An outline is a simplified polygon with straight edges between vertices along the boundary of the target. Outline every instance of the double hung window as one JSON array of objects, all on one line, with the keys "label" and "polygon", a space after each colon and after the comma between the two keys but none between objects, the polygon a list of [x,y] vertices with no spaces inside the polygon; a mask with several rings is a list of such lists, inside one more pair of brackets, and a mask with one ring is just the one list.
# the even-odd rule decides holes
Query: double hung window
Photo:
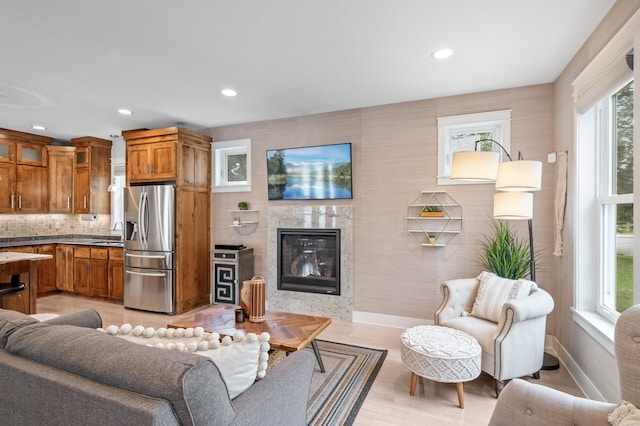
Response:
[{"label": "double hung window", "polygon": [[[614,324],[620,313],[632,305],[639,302],[640,288],[634,288],[633,272],[634,256],[634,96],[633,72],[619,46],[614,53],[604,52],[574,83],[574,103],[577,114],[575,157],[575,191],[576,201],[574,242],[575,254],[575,310],[594,324],[599,322],[612,324],[604,334],[611,338]],[[626,48],[627,53],[633,47],[631,40]]]}]

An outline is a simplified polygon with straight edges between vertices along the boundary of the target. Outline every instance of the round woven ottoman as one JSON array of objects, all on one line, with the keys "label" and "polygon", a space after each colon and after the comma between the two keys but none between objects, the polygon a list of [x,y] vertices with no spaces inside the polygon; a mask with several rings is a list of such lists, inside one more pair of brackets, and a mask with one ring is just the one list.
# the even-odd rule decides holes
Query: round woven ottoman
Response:
[{"label": "round woven ottoman", "polygon": [[404,331],[401,337],[401,358],[404,364],[412,371],[410,389],[410,395],[414,396],[417,376],[444,383],[456,383],[459,403],[459,408],[464,408],[463,383],[478,377],[481,371],[481,347],[475,338],[462,331],[440,326],[417,326]]}]

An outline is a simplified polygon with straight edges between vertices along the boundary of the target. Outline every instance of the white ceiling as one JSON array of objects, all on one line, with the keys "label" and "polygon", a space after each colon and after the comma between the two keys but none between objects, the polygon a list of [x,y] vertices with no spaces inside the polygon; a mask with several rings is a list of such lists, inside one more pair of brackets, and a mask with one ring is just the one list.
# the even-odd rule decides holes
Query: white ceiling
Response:
[{"label": "white ceiling", "polygon": [[[0,0],[0,127],[41,134],[63,140],[86,135],[106,138],[127,129],[164,127],[178,125],[194,129],[302,115],[550,82],[555,80],[613,4],[614,0],[219,0],[121,0],[99,1],[75,0]],[[441,46],[455,49],[455,56],[439,63],[429,55]],[[236,98],[226,98],[219,93],[226,86],[239,91]],[[135,114],[126,117],[117,113],[117,108],[130,108]],[[45,131],[32,130],[33,123],[47,126]]]}]

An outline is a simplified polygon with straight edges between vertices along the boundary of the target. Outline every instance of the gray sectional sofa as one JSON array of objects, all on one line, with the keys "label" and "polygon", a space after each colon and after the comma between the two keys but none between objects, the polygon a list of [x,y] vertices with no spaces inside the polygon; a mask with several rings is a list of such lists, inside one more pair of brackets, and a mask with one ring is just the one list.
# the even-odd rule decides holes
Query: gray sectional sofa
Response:
[{"label": "gray sectional sofa", "polygon": [[305,425],[307,400],[315,359],[310,352],[300,351],[292,354],[234,400],[230,400],[225,382],[215,364],[208,358],[193,354],[155,349],[114,338],[96,330],[102,323],[99,314],[91,309],[41,322],[17,312],[0,309],[0,424],[82,425]]}]

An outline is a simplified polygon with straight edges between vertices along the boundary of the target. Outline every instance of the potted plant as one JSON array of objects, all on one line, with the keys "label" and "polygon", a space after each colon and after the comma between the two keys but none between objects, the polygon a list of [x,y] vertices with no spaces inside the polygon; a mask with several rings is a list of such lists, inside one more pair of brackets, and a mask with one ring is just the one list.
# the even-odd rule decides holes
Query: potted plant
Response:
[{"label": "potted plant", "polygon": [[435,244],[437,239],[437,237],[433,234],[428,234],[428,239],[430,243],[431,244]]},{"label": "potted plant", "polygon": [[528,275],[530,267],[530,258],[529,243],[517,236],[507,222],[495,221],[492,223],[493,235],[485,236],[484,240],[481,244],[483,251],[481,255],[479,263],[486,271],[494,273],[501,277],[511,279],[519,279]]},{"label": "potted plant", "polygon": [[239,210],[247,210],[248,208],[248,203],[243,201],[240,201],[237,206]]},{"label": "potted plant", "polygon": [[425,206],[420,213],[420,217],[444,217],[444,213],[440,207],[436,206]]}]

